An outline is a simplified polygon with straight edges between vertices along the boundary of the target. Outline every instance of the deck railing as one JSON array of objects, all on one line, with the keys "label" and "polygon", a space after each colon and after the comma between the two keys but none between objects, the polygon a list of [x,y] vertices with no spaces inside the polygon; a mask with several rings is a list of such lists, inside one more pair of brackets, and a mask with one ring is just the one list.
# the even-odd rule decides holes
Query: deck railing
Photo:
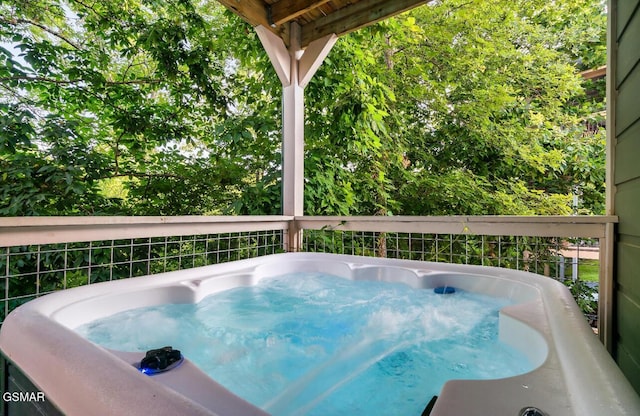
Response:
[{"label": "deck railing", "polygon": [[597,257],[589,267],[596,268],[599,278],[598,326],[601,339],[609,347],[611,334],[612,237],[616,217],[604,216],[540,217],[494,216],[410,217],[311,217],[265,216],[188,216],[184,217],[36,217],[0,218],[0,324],[8,312],[24,302],[53,291],[99,282],[183,269],[286,251],[312,251],[496,266],[530,271],[561,280],[578,278],[586,257]]},{"label": "deck railing", "polygon": [[0,218],[0,324],[9,312],[21,304],[36,297],[58,290],[95,283],[219,263],[281,252],[287,239],[286,234],[291,217],[273,216],[238,217],[234,216],[186,216],[182,217],[38,217]]}]

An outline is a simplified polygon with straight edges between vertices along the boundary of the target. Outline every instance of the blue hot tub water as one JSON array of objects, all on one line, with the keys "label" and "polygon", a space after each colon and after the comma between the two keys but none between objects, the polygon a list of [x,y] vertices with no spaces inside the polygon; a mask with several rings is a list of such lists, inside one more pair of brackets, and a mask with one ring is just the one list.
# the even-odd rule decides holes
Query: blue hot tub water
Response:
[{"label": "blue hot tub water", "polygon": [[431,397],[438,394],[446,381],[452,379],[490,379],[512,376],[532,370],[532,366],[523,354],[498,341],[498,311],[511,301],[463,291],[445,295],[388,282],[355,281],[314,273],[296,273],[262,280],[255,286],[234,288],[208,296],[197,304],[170,304],[127,311],[92,322],[76,329],[81,335],[104,347],[125,351],[144,351],[168,345],[177,349],[218,382],[239,396],[275,415],[380,414],[420,414]]}]

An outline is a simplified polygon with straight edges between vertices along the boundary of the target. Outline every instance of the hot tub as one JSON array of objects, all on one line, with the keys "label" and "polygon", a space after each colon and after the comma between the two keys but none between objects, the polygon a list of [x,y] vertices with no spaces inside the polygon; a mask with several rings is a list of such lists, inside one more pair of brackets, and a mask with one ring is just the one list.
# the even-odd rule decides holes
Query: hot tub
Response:
[{"label": "hot tub", "polygon": [[[263,278],[294,272],[320,272],[356,280],[373,280],[401,282],[416,288],[454,287],[468,291],[512,299],[514,304],[500,310],[499,339],[525,354],[536,369],[513,377],[491,380],[450,380],[444,385],[431,411],[432,416],[455,415],[639,415],[640,399],[591,330],[565,286],[551,279],[528,273],[497,268],[313,253],[287,253],[169,273],[76,288],[42,297],[18,308],[7,317],[0,333],[0,346],[9,374],[9,390],[28,390],[19,385],[32,385],[33,396],[3,395],[8,416],[28,400],[43,412],[70,415],[267,415],[265,411],[236,396],[206,375],[187,358],[177,369],[150,377],[142,374],[130,364],[140,358],[140,353],[109,350],[89,342],[74,331],[80,325],[130,309],[168,303],[196,303],[208,295],[234,287],[254,285]],[[37,405],[43,397],[47,404]]]}]

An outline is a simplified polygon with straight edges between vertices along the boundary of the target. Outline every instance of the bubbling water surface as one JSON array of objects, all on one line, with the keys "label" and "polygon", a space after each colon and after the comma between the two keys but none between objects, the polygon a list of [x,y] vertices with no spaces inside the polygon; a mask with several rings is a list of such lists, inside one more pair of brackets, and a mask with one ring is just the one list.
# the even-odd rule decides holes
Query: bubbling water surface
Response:
[{"label": "bubbling water surface", "polygon": [[353,281],[319,273],[296,273],[261,280],[256,286],[235,288],[206,297],[197,304],[172,304],[135,309],[92,322],[76,329],[81,335],[102,346],[116,350],[141,352],[167,345],[175,347],[214,379],[239,396],[275,415],[367,414],[371,415],[420,414],[433,395],[437,395],[446,381],[452,379],[491,379],[512,376],[532,370],[532,366],[523,354],[498,341],[498,313],[510,300],[460,291],[447,295],[439,295],[430,290],[414,289],[402,284],[371,281]]}]

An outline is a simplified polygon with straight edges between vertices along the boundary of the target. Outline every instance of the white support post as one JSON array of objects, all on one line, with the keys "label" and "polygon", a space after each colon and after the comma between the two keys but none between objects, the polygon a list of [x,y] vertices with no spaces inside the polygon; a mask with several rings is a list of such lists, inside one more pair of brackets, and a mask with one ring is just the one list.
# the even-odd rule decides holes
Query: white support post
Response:
[{"label": "white support post", "polygon": [[[305,52],[300,46],[301,36],[301,28],[293,21],[290,25],[290,46],[287,48],[282,40],[265,28],[261,26],[256,27],[256,31],[283,85],[282,116],[283,129],[282,160],[282,215],[302,216],[304,212],[304,88],[308,83],[337,40],[337,36],[329,35],[311,43]],[[288,251],[298,251],[301,243],[301,231],[294,228],[289,230]]]},{"label": "white support post", "polygon": [[296,23],[292,23],[290,27],[291,38],[289,51],[290,65],[290,85],[283,85],[282,117],[283,129],[282,168],[283,172],[282,185],[282,202],[284,215],[303,216],[304,204],[303,194],[304,190],[304,89],[299,83],[298,75],[299,71],[299,62],[298,57],[301,53],[300,42],[300,28]]}]

